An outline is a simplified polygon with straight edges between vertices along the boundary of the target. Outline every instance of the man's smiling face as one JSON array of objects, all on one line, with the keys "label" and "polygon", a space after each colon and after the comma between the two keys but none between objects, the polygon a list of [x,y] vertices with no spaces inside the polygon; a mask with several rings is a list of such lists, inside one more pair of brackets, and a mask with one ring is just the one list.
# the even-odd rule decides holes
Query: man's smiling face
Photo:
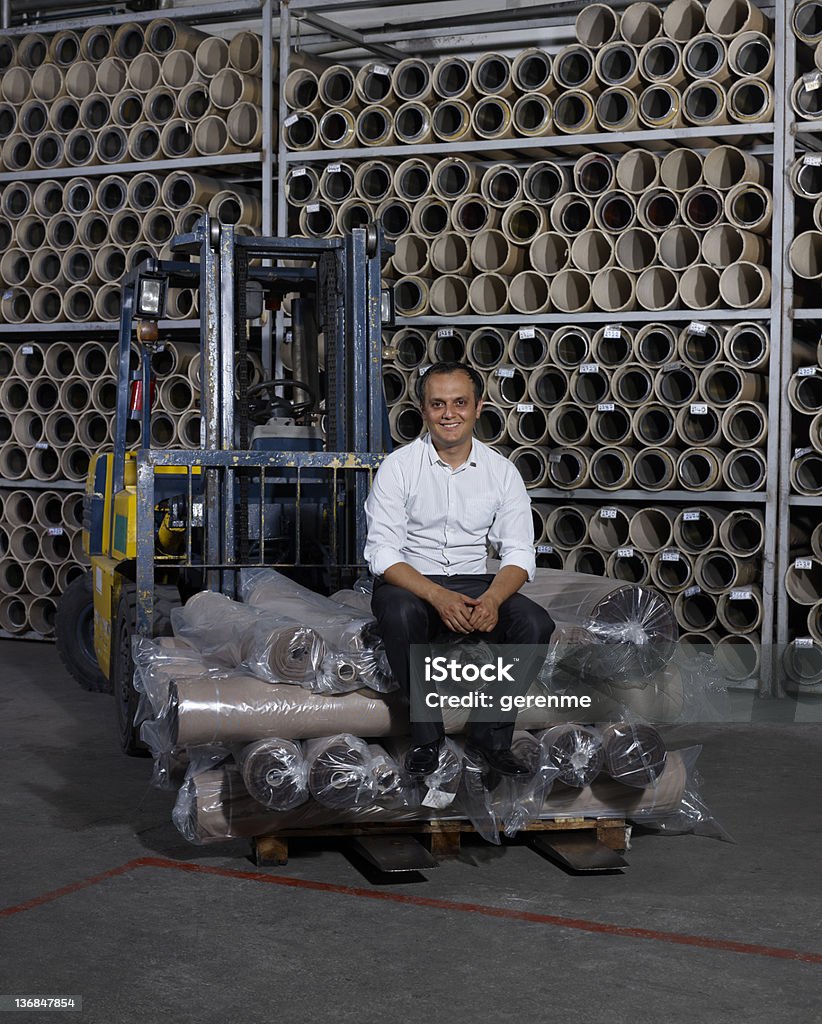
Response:
[{"label": "man's smiling face", "polygon": [[436,449],[456,449],[466,445],[470,448],[473,429],[482,408],[482,401],[477,401],[473,384],[468,374],[462,371],[456,371],[449,373],[436,373],[425,381],[422,409],[422,415]]}]

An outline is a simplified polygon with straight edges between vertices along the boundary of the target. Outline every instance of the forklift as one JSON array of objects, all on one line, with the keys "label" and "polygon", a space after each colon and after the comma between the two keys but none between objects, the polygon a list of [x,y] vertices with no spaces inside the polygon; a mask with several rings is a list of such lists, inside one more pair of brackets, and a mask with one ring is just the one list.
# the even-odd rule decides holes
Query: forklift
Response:
[{"label": "forklift", "polygon": [[[61,595],[56,618],[56,646],[67,669],[85,689],[114,693],[120,746],[126,755],[146,754],[134,724],[138,698],[133,686],[132,637],[170,635],[170,611],[203,588],[237,596],[240,569],[268,565],[327,592],[350,584],[361,570],[365,532],[364,501],[388,436],[381,378],[382,327],[393,320],[393,296],[381,286],[381,267],[392,251],[377,222],[354,230],[346,237],[320,240],[246,236],[204,215],[191,232],[173,239],[171,260],[148,259],[131,271],[123,282],[119,338],[118,388],[113,452],[97,453],[91,461],[84,500],[83,543],[91,568]],[[169,288],[197,289],[200,313],[201,447],[197,450],[151,448],[152,357],[161,347],[159,326]],[[251,322],[286,305],[291,315],[292,371],[249,386],[247,371]],[[141,421],[141,448],[128,444],[135,417]],[[131,367],[133,343],[138,354],[136,370]]]}]

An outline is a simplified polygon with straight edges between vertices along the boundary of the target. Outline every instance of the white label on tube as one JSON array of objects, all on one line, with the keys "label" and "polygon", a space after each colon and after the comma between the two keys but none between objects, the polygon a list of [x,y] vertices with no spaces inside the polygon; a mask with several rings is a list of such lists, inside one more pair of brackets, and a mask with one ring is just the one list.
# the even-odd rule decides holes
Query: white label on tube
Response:
[{"label": "white label on tube", "polygon": [[335,163],[328,165],[327,170],[328,174],[340,173],[342,164],[338,163]]},{"label": "white label on tube", "polygon": [[534,405],[530,403],[521,403],[516,406],[516,411],[522,413],[529,413],[534,411]]},{"label": "white label on tube", "polygon": [[794,642],[796,648],[812,648],[814,645],[814,641],[812,637],[797,637]]},{"label": "white label on tube", "polygon": [[63,527],[51,527],[47,529],[48,536],[62,536],[64,532]]},{"label": "white label on tube", "polygon": [[630,558],[634,557],[635,553],[635,549],[632,547],[625,548],[620,548],[616,550],[617,557],[626,558]]},{"label": "white label on tube", "polygon": [[814,366],[809,366],[807,367],[803,367],[798,369],[797,374],[798,377],[803,377],[816,375],[818,367]]},{"label": "white label on tube", "polygon": [[680,551],[673,549],[663,550],[661,554],[661,561],[668,562],[676,562],[680,561]]},{"label": "white label on tube", "polygon": [[537,545],[536,550],[538,554],[551,554],[555,551],[552,545],[543,545]]},{"label": "white label on tube", "polygon": [[812,447],[794,448],[793,459],[799,459],[813,451]]},{"label": "white label on tube", "polygon": [[818,71],[811,71],[802,76],[805,91],[813,91],[819,89],[822,84],[822,74]]},{"label": "white label on tube", "polygon": [[420,376],[424,375],[430,367],[431,364],[423,364],[418,367],[418,372]]},{"label": "white label on tube", "polygon": [[688,327],[688,333],[696,335],[707,335],[707,324],[697,321],[692,321]]},{"label": "white label on tube", "polygon": [[808,558],[796,558],[794,564],[794,568],[797,570],[810,570],[812,567],[812,559]]},{"label": "white label on tube", "polygon": [[292,177],[299,177],[304,176],[308,174],[308,168],[304,167],[297,167],[292,170]]},{"label": "white label on tube", "polygon": [[22,345],[21,348],[21,353],[25,355],[31,355],[34,351],[33,346],[29,345]]},{"label": "white label on tube", "polygon": [[701,403],[692,403],[690,406],[690,413],[693,415],[706,415],[708,412],[708,408],[707,404]]},{"label": "white label on tube", "polygon": [[509,368],[501,367],[496,370],[496,376],[504,378],[513,378],[515,372],[513,368]]},{"label": "white label on tube", "polygon": [[521,327],[518,333],[521,340],[535,339],[535,327]]},{"label": "white label on tube", "polygon": [[701,517],[701,513],[698,509],[693,511],[684,511],[682,517],[684,522],[693,522],[698,521]]},{"label": "white label on tube", "polygon": [[48,450],[50,445],[46,442],[36,442],[34,446],[35,449],[44,450]]},{"label": "white label on tube", "polygon": [[617,509],[612,507],[600,509],[599,516],[602,519],[617,519]]},{"label": "white label on tube", "polygon": [[298,121],[298,114],[292,114],[284,120],[284,126],[289,127]]},{"label": "white label on tube", "polygon": [[601,403],[596,406],[598,412],[613,412],[615,409],[615,403]]},{"label": "white label on tube", "polygon": [[803,162],[805,166],[822,166],[822,154],[818,153],[812,154],[805,154]]},{"label": "white label on tube", "polygon": [[730,594],[730,600],[735,601],[750,600],[752,596],[752,590],[732,590]]},{"label": "white label on tube", "polygon": [[454,328],[450,327],[444,327],[438,329],[436,333],[437,338],[449,338],[454,336]]},{"label": "white label on tube", "polygon": [[683,592],[683,596],[687,598],[690,597],[695,596],[701,593],[701,588],[697,585],[688,588]]},{"label": "white label on tube", "polygon": [[383,65],[375,64],[372,68],[372,73],[376,75],[390,76],[391,72],[389,67]]},{"label": "white label on tube", "polygon": [[612,325],[604,327],[604,338],[609,339],[617,339],[622,337],[622,329],[621,325]]},{"label": "white label on tube", "polygon": [[318,203],[311,203],[306,206],[307,213],[313,213],[317,212],[321,209],[321,205]]}]

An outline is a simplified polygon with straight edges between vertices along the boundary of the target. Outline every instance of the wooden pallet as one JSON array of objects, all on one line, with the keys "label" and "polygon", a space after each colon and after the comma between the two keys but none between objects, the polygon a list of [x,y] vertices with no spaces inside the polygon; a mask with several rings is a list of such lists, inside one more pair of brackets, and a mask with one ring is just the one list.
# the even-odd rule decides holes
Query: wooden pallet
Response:
[{"label": "wooden pallet", "polygon": [[[290,839],[303,839],[361,837],[423,836],[433,857],[439,859],[459,856],[462,833],[475,833],[475,827],[467,820],[445,820],[435,819],[431,821],[366,823],[303,829],[287,829],[274,834],[255,837],[252,841],[252,855],[256,866],[282,866],[288,862]],[[628,847],[629,828],[624,819],[567,817],[551,819],[540,819],[531,823],[519,833],[577,833],[583,830],[589,834],[592,842],[596,841],[613,851],[624,852]]]}]

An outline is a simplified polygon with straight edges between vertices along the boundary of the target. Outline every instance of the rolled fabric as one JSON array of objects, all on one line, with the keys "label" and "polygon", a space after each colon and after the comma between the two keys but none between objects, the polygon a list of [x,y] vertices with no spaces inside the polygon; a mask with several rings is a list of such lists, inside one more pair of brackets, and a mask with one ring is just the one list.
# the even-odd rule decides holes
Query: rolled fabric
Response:
[{"label": "rolled fabric", "polygon": [[[579,625],[590,631],[597,641],[592,650],[595,654],[589,662],[589,671],[592,677],[612,678],[647,677],[665,666],[673,656],[678,630],[670,602],[658,591],[612,579],[539,567],[533,581],[524,585],[521,592],[547,610],[555,620]],[[496,572],[499,563],[489,559],[488,572]]]},{"label": "rolled fabric", "polygon": [[[452,739],[448,738],[440,745],[437,767],[433,773],[423,779],[419,786],[421,807],[433,810],[444,810],[454,802],[460,786],[463,764],[461,749]],[[404,758],[411,744],[407,739],[391,739],[386,745],[399,763],[403,763]]]},{"label": "rolled fabric", "polygon": [[580,789],[590,784],[602,770],[605,761],[602,736],[598,731],[590,727],[570,723],[554,726],[541,732],[537,738],[542,749],[542,757],[546,764],[555,766],[558,770],[556,779],[568,786]]},{"label": "rolled fabric", "polygon": [[[355,666],[360,684],[386,693],[397,685],[389,675],[379,639],[374,632],[374,620],[372,616],[364,617],[328,598],[313,592],[273,570],[264,569],[244,572],[241,587],[244,601],[251,607],[266,614],[297,621],[314,630],[330,648],[346,655],[343,661]],[[332,659],[326,666],[328,684],[335,676],[339,679],[340,659]],[[347,669],[343,667],[343,677],[347,675]]]},{"label": "rolled fabric", "polygon": [[604,770],[613,779],[625,785],[637,788],[644,788],[655,784],[664,770],[667,758],[667,750],[664,742],[658,731],[653,726],[640,723],[621,722],[608,725],[602,729],[602,737],[605,761]]},{"label": "rolled fabric", "polygon": [[350,734],[341,734],[329,738],[309,741],[306,745],[306,761],[308,768],[308,787],[313,798],[322,805],[337,810],[349,809],[373,803],[374,794],[374,778],[372,772],[372,756],[367,745],[359,738]]},{"label": "rolled fabric", "polygon": [[259,803],[271,810],[283,812],[291,810],[305,803],[309,798],[306,763],[301,746],[297,743],[277,738],[256,741],[243,748],[236,760],[248,793]]},{"label": "rolled fabric", "polygon": [[[354,821],[411,821],[437,818],[436,811],[423,807],[399,813],[374,806],[345,811],[336,811],[311,801],[290,812],[276,813],[264,808],[247,793],[236,765],[224,764],[218,767],[190,774],[179,791],[172,816],[175,826],[189,842],[203,844],[234,838],[247,838],[292,829],[307,829]],[[681,751],[671,751],[656,786],[642,790],[624,786],[603,775],[582,789],[555,785],[539,812],[539,818],[610,816],[648,822],[663,818],[677,811],[684,797],[688,780],[685,760]],[[453,816],[455,810],[448,806],[442,816]]]},{"label": "rolled fabric", "polygon": [[389,754],[385,747],[375,744],[369,744],[371,785],[373,792],[374,804],[382,808],[398,810],[418,806],[420,802],[420,789],[401,767],[399,761]]},{"label": "rolled fabric", "polygon": [[255,674],[272,681],[295,682],[317,692],[323,692],[315,684],[315,674],[327,655],[327,648],[317,633],[309,627],[297,624],[271,627],[262,615],[251,629],[244,634],[241,645],[241,663],[249,666]]},{"label": "rolled fabric", "polygon": [[276,618],[258,609],[233,601],[224,595],[208,591],[193,595],[183,608],[173,609],[172,624],[176,636],[181,637],[203,654],[233,668],[245,665],[258,677],[271,682],[291,682],[322,691],[330,688],[332,682],[326,678],[316,679],[317,672],[327,653],[327,648],[318,634],[309,626],[283,616]]},{"label": "rolled fabric", "polygon": [[288,684],[270,684],[250,675],[234,674],[217,678],[179,679],[170,684],[168,715],[175,746],[241,743],[275,735],[284,739],[304,739],[334,735],[353,730],[366,737],[401,735],[408,731],[408,709],[400,700],[379,698],[360,691],[344,694],[312,694]]}]

